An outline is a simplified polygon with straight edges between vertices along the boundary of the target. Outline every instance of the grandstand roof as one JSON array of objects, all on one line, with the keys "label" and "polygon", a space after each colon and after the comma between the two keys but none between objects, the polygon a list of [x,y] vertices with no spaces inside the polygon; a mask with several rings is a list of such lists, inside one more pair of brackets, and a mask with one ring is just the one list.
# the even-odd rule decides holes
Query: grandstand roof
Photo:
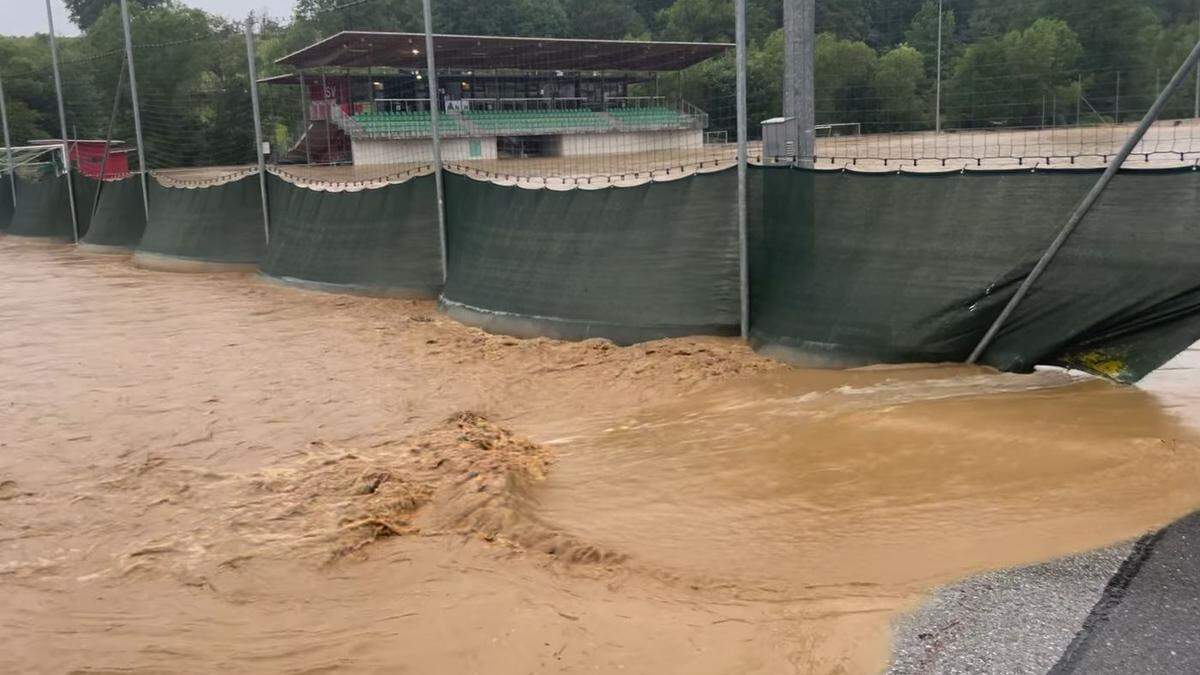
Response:
[{"label": "grandstand roof", "polygon": [[[696,43],[447,35],[433,35],[438,69],[521,70],[586,70],[671,71],[680,70],[721,54],[735,46],[727,43]],[[339,33],[279,59],[277,63],[303,68],[334,66],[351,68],[390,67],[405,69],[422,69],[426,67],[425,36],[420,33],[406,33],[349,31]]]}]

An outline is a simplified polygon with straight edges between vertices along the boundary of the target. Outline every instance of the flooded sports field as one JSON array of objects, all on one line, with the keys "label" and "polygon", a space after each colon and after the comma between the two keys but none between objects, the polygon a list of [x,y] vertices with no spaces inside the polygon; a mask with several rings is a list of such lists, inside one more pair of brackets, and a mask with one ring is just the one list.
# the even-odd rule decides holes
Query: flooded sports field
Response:
[{"label": "flooded sports field", "polygon": [[757,356],[736,339],[677,339],[620,348],[603,341],[572,343],[493,336],[448,320],[431,303],[341,296],[296,290],[248,274],[173,274],[137,269],[123,258],[0,238],[0,595],[0,672],[318,672],[345,669],[386,672],[870,673],[886,668],[893,622],[937,587],[981,572],[1038,562],[1135,538],[1200,507],[1200,351],[1188,351],[1137,387],[1121,387],[1057,370],[1017,376],[952,365],[801,372]]}]

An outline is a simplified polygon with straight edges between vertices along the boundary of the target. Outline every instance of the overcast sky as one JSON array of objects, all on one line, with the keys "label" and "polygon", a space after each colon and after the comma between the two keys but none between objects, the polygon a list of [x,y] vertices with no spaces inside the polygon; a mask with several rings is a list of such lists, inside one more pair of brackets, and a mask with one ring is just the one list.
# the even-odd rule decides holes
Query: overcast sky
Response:
[{"label": "overcast sky", "polygon": [[[47,19],[45,11],[45,0],[0,0],[0,14],[3,18],[0,33],[11,35],[29,35],[40,32],[47,33]],[[232,18],[243,19],[253,10],[260,14],[265,10],[268,15],[277,18],[285,18],[291,15],[293,0],[183,0],[183,4]],[[50,0],[54,13],[55,33],[65,35],[76,35],[80,32],[68,19],[62,0]]]}]

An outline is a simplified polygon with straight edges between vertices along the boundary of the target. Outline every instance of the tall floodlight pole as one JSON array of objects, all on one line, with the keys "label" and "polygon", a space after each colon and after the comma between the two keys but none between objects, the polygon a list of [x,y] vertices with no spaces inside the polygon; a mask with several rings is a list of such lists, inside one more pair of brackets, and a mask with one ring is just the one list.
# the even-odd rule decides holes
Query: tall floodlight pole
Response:
[{"label": "tall floodlight pole", "polygon": [[750,309],[748,252],[748,196],[747,192],[748,162],[747,46],[746,23],[746,0],[735,0],[736,82],[737,154],[737,218],[739,249],[740,299],[740,331],[743,339],[749,339]]},{"label": "tall floodlight pole", "polygon": [[[1195,93],[1194,110],[1194,117],[1200,120],[1200,65],[1196,69]],[[1200,0],[1197,0],[1198,14],[1198,30],[1200,30]]]},{"label": "tall floodlight pole", "polygon": [[3,128],[3,139],[5,147],[7,164],[13,203],[14,207],[16,206],[17,197],[14,158],[13,160],[12,147],[7,116],[2,77],[0,77],[0,124]]},{"label": "tall floodlight pole", "polygon": [[150,216],[148,198],[148,169],[145,158],[143,135],[140,113],[139,98],[133,54],[130,18],[127,0],[120,0],[126,57],[126,64],[128,75],[138,157],[138,163],[142,193],[143,207],[147,225],[150,221]]},{"label": "tall floodlight pole", "polygon": [[73,240],[78,244],[79,238],[79,228],[77,210],[75,202],[72,176],[68,128],[66,119],[58,57],[56,38],[53,23],[51,4],[50,0],[46,0],[46,6],[53,71],[61,130],[64,159],[66,165],[68,196],[72,221]]},{"label": "tall floodlight pole", "polygon": [[439,229],[441,244],[441,257],[443,284],[448,280],[448,259],[444,199],[443,169],[439,128],[440,122],[440,99],[432,27],[433,23],[431,5],[431,0],[423,0],[423,9],[424,23],[431,119],[432,146],[432,157],[435,180]]},{"label": "tall floodlight pole", "polygon": [[261,127],[261,121],[257,80],[256,56],[253,36],[254,20],[252,15],[245,21],[245,33],[248,63],[249,80],[254,124],[254,129],[262,208],[263,213],[264,241],[269,243],[270,235],[270,218],[268,202],[266,170]]},{"label": "tall floodlight pole", "polygon": [[943,42],[943,4],[944,0],[939,0],[938,9],[937,57],[936,62],[936,86],[935,109],[935,133],[940,134],[941,130],[941,114],[942,74]]},{"label": "tall floodlight pole", "polygon": [[985,334],[968,359],[969,364],[975,364],[991,344],[1001,329],[1076,228],[1102,195],[1114,177],[1150,128],[1156,121],[1172,96],[1180,87],[1190,72],[1200,61],[1200,41],[1197,42],[1192,51],[1168,84],[1159,94],[1157,99],[1115,157],[1111,160],[1102,176],[1075,209],[1063,228]]},{"label": "tall floodlight pole", "polygon": [[814,69],[815,47],[815,0],[783,0],[785,37],[784,90],[785,117],[793,118],[797,134],[796,165],[810,168],[815,154],[815,120]]}]

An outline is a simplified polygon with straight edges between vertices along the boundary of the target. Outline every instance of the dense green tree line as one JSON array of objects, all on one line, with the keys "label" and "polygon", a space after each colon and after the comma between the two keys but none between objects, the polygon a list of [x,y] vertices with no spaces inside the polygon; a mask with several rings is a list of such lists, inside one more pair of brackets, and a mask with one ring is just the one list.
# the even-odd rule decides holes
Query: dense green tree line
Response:
[{"label": "dense green tree line", "polygon": [[[1112,118],[1119,111],[1123,120],[1141,113],[1197,39],[1197,0],[943,0],[943,117],[948,126],[1009,126],[1075,122],[1077,106],[1083,123]],[[817,0],[817,111],[821,122],[860,122],[870,131],[921,129],[932,126],[937,68],[938,0]],[[139,84],[146,100],[148,128],[159,129],[157,154],[195,152],[197,161],[220,161],[225,148],[249,138],[244,101],[247,84],[239,26],[169,0],[134,0],[135,43],[166,46],[138,48]],[[705,41],[733,40],[733,0],[434,0],[435,31],[446,33]],[[61,41],[71,118],[81,136],[103,133],[120,62],[121,32],[116,0],[66,0],[70,16],[85,34]],[[421,31],[421,0],[297,0],[292,17],[264,23],[259,44],[260,62],[269,75],[273,59],[342,29]],[[4,74],[12,133],[18,141],[58,133],[46,37],[0,38],[0,73]],[[756,121],[779,114],[783,47],[781,0],[748,0],[751,119]],[[734,73],[731,55],[655,81],[653,87],[676,92],[711,113],[715,128],[731,129],[734,116]],[[1181,117],[1191,113],[1191,92],[1174,100],[1168,114]],[[179,138],[201,144],[189,152]]]}]

